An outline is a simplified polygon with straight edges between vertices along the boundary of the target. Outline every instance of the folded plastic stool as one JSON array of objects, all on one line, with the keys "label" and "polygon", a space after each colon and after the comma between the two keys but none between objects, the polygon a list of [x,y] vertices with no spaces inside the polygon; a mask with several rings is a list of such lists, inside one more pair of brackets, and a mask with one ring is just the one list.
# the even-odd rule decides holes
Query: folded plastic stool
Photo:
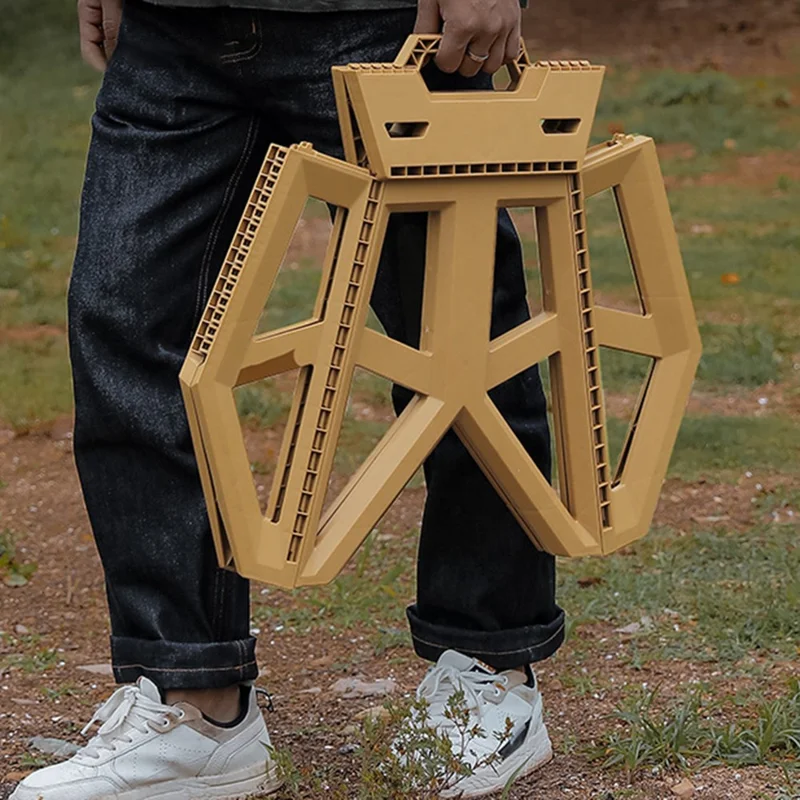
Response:
[{"label": "folded plastic stool", "polygon": [[[511,67],[511,83],[506,91],[430,92],[420,71],[438,48],[439,37],[410,37],[395,63],[333,68],[347,163],[316,153],[309,144],[270,148],[180,376],[220,563],[252,578],[287,587],[328,582],[336,576],[449,428],[453,427],[536,546],[556,555],[607,554],[647,534],[700,355],[700,340],[654,144],[646,137],[622,136],[586,151],[605,70],[581,61],[530,63],[524,51]],[[366,328],[368,305],[390,212],[430,211],[421,344],[417,350]],[[253,334],[308,197],[339,206],[312,320],[261,335]],[[497,339],[489,339],[498,207],[535,207],[543,288],[543,313]],[[323,516],[322,511],[354,370],[356,365],[414,390],[414,398]],[[232,393],[236,387],[297,368],[301,370],[266,512],[261,511]],[[549,359],[560,493],[549,485],[490,399],[487,392],[529,366]],[[644,312],[635,314],[594,304],[586,227],[585,198],[611,188],[615,193]],[[600,346],[649,356],[654,363],[637,405],[616,473],[611,475],[599,359]]]}]

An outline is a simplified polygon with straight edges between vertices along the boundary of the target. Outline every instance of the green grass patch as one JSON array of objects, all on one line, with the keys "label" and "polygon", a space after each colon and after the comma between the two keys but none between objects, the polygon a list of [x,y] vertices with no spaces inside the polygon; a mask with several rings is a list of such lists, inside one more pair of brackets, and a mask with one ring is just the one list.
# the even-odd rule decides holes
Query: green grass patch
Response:
[{"label": "green grass patch", "polygon": [[9,529],[0,531],[0,577],[5,585],[11,587],[17,587],[25,585],[34,574],[38,568],[36,563],[25,560],[19,553],[16,546],[16,538]]},{"label": "green grass patch", "polygon": [[793,763],[800,755],[800,683],[794,679],[780,697],[769,700],[762,698],[752,703],[750,718],[737,719],[726,723],[715,720],[728,712],[696,689],[666,709],[657,709],[654,703],[659,690],[647,690],[617,709],[615,716],[624,728],[611,734],[601,752],[606,766],[622,766],[630,774],[646,768],[660,770],[697,768],[704,766],[722,764],[738,767],[760,765],[778,761]]},{"label": "green grass patch", "polygon": [[686,480],[693,480],[704,477],[717,479],[738,475],[747,470],[774,470],[797,475],[800,471],[800,426],[793,418],[777,417],[744,417],[688,416],[683,420],[668,475]]},{"label": "green grass patch", "polygon": [[610,71],[601,98],[595,131],[597,140],[607,139],[610,126],[623,127],[626,131],[651,136],[658,142],[687,142],[706,155],[725,151],[726,143],[734,142],[738,152],[751,152],[770,147],[793,147],[797,139],[791,127],[797,126],[798,113],[792,106],[792,94],[785,81],[777,78],[736,78],[720,72],[681,73],[670,70],[641,72],[624,66]]},{"label": "green grass patch", "polygon": [[[800,247],[800,227],[797,222],[797,198],[788,194],[753,191],[726,186],[709,186],[674,190],[670,196],[692,294],[700,321],[705,353],[697,377],[704,390],[760,385],[774,380],[799,383],[792,356],[800,350],[800,272],[795,268]],[[587,213],[594,286],[600,303],[635,311],[640,303],[613,195],[607,192],[589,199]],[[634,367],[630,356],[610,354],[604,358],[603,379],[608,391],[625,391],[640,384],[646,367]],[[539,275],[534,260],[528,270],[532,292],[538,290]],[[524,245],[531,252],[536,244],[529,238]],[[734,321],[724,324],[716,321],[721,315]],[[725,280],[733,274],[739,283]]]},{"label": "green grass patch", "polygon": [[652,369],[652,359],[632,353],[605,348],[600,348],[600,362],[602,379],[605,390],[611,392],[626,392],[636,395]]},{"label": "green grass patch", "polygon": [[[700,479],[723,481],[734,479],[748,470],[773,470],[791,474],[800,474],[800,426],[791,418],[775,416],[763,417],[723,417],[708,415],[684,417],[669,467],[669,477],[692,481]],[[609,447],[613,464],[617,463],[629,426],[628,420],[608,418]]]},{"label": "green grass patch", "polygon": [[346,474],[352,474],[374,449],[389,427],[389,422],[365,420],[356,420],[346,418],[343,423],[335,459],[335,468]]},{"label": "green grass patch", "polygon": [[781,377],[782,365],[791,366],[792,341],[778,329],[771,329],[762,325],[747,324],[741,325],[717,325],[705,323],[701,328],[703,351],[697,374],[699,380],[709,385],[730,384],[753,387],[777,380]]},{"label": "green grass patch", "polygon": [[335,626],[336,630],[358,627],[369,630],[373,646],[382,651],[407,642],[407,637],[397,635],[400,629],[405,630],[405,606],[414,595],[413,582],[417,534],[411,531],[407,536],[387,540],[374,535],[369,537],[354,559],[352,567],[344,572],[328,586],[297,589],[290,594],[277,590],[267,590],[267,595],[255,594],[252,616],[256,623],[289,628],[301,633]]},{"label": "green grass patch", "polygon": [[295,269],[283,267],[276,278],[274,288],[257,328],[258,334],[298,323],[311,318],[313,309],[318,293],[321,276],[321,266],[308,258],[302,258]]},{"label": "green grass patch", "polygon": [[[764,525],[744,533],[696,530],[689,535],[679,535],[668,529],[659,529],[623,552],[601,559],[559,560],[559,596],[571,621],[571,638],[579,637],[582,624],[600,622],[622,627],[648,616],[652,622],[633,637],[625,656],[633,666],[661,658],[736,662],[751,654],[774,659],[794,658],[800,639],[800,554],[791,525]],[[366,631],[369,644],[378,652],[407,644],[403,608],[413,594],[416,534],[394,538],[372,536],[349,568],[328,587],[303,588],[291,593],[270,589],[254,597],[253,617],[257,625],[269,625],[278,635],[287,628],[301,634],[326,629]],[[593,691],[589,682],[582,691]]]},{"label": "green grass patch", "polygon": [[51,420],[70,413],[72,408],[72,391],[66,341],[64,337],[53,337],[27,342],[0,344],[0,419],[7,421],[20,430],[41,421]]},{"label": "green grass patch", "polygon": [[0,643],[6,655],[0,656],[0,669],[9,671],[15,669],[27,674],[44,672],[56,666],[62,659],[62,654],[55,648],[47,648],[41,647],[41,637],[36,634],[16,636],[0,632]]},{"label": "green grass patch", "polygon": [[258,427],[270,427],[286,420],[291,404],[291,394],[285,391],[279,386],[274,378],[269,378],[259,382],[243,386],[235,390],[236,405],[239,416],[244,423]]},{"label": "green grass patch", "polygon": [[79,61],[74,5],[45,0],[33,9],[4,9],[0,26],[0,186],[4,187],[0,197],[0,327],[25,324],[63,324],[65,316],[64,295],[72,257],[73,241],[76,230],[80,183],[90,131],[90,118],[99,77]]},{"label": "green grass patch", "polygon": [[56,235],[41,235],[17,231],[11,219],[0,214],[0,328],[24,325],[65,325],[65,296],[73,252],[73,238]]},{"label": "green grass patch", "polygon": [[777,658],[795,658],[800,638],[800,616],[796,613],[800,600],[800,551],[796,546],[796,533],[787,526],[769,525],[741,534],[727,531],[711,532],[699,529],[684,537],[669,529],[660,529],[623,552],[600,559],[560,560],[560,598],[577,626],[588,621],[602,621],[621,627],[649,616],[652,626],[644,626],[633,642],[630,659],[675,657],[693,660],[718,660],[735,661],[753,652]]}]

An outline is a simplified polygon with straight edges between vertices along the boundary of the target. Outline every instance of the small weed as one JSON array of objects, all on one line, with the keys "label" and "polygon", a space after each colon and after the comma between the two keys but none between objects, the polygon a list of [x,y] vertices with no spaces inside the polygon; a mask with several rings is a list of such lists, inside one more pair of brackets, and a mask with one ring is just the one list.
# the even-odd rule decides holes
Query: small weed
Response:
[{"label": "small weed", "polygon": [[723,764],[736,767],[760,765],[784,759],[792,764],[800,755],[800,682],[792,680],[785,695],[770,701],[761,701],[756,707],[756,720],[736,720],[722,727],[711,718],[721,711],[704,700],[700,690],[692,692],[680,702],[663,712],[653,709],[658,690],[646,690],[615,712],[615,718],[623,724],[623,729],[610,735],[601,753],[606,766],[621,766],[630,774],[645,768],[661,770],[697,768],[708,764]]},{"label": "small weed", "polygon": [[797,767],[790,768],[785,765],[781,765],[783,774],[784,785],[778,789],[777,794],[769,800],[800,800],[800,780],[796,777]]},{"label": "small weed", "polygon": [[702,700],[699,694],[691,694],[678,706],[664,717],[652,709],[658,690],[648,690],[615,712],[615,718],[624,724],[623,732],[614,732],[610,737],[604,751],[606,767],[622,766],[629,775],[645,767],[656,767],[660,769],[685,768],[704,755],[702,743],[703,732],[700,720]]},{"label": "small weed", "polygon": [[54,758],[44,755],[28,753],[26,751],[20,758],[20,766],[25,770],[33,770],[46,767],[55,762]]},{"label": "small weed", "polygon": [[796,759],[800,756],[800,681],[795,679],[790,684],[788,693],[778,699],[761,703],[757,709],[757,717],[754,722],[734,723],[712,734],[712,758],[724,763],[736,766],[758,765],[783,756]]},{"label": "small weed", "polygon": [[19,559],[14,536],[10,530],[6,529],[0,532],[0,575],[7,586],[18,587],[26,584],[36,571],[37,565],[32,562],[24,562]]},{"label": "small weed", "polygon": [[79,696],[80,690],[72,684],[65,684],[59,686],[42,688],[42,693],[47,700],[51,702],[56,702],[66,697],[72,697]]},{"label": "small weed", "polygon": [[389,651],[401,648],[407,648],[411,645],[410,635],[407,628],[381,627],[378,634],[373,639],[374,653],[376,657],[382,656]]},{"label": "small weed", "polygon": [[54,648],[42,648],[25,653],[8,655],[0,659],[0,669],[18,669],[25,673],[39,673],[44,672],[56,666],[61,659],[61,654]]},{"label": "small weed", "polygon": [[[455,692],[449,699],[444,713],[454,729],[454,739],[431,728],[428,704],[423,700],[387,703],[381,716],[363,719],[358,734],[358,744],[354,752],[359,759],[357,789],[340,784],[334,774],[323,775],[313,770],[298,768],[287,751],[271,749],[270,753],[284,782],[283,796],[288,800],[300,800],[315,795],[324,786],[327,796],[340,800],[356,798],[360,800],[432,800],[445,790],[457,789],[459,782],[479,769],[489,767],[500,759],[500,752],[512,737],[512,722],[507,720],[505,732],[496,735],[493,750],[471,763],[470,752],[474,742],[487,737],[485,731],[473,723],[463,692]],[[507,798],[517,773],[506,784],[502,797]]]},{"label": "small weed", "polygon": [[597,683],[592,675],[576,672],[567,671],[559,677],[563,686],[568,689],[575,695],[584,697],[594,695],[597,690]]}]

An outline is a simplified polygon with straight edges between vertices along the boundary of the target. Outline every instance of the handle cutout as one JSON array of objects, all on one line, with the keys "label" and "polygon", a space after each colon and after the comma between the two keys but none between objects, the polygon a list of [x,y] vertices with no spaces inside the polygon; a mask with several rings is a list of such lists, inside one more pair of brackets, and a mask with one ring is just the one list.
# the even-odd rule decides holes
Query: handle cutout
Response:
[{"label": "handle cutout", "polygon": [[541,126],[544,133],[548,135],[569,134],[573,134],[577,132],[582,121],[578,118],[550,118],[541,120]]}]

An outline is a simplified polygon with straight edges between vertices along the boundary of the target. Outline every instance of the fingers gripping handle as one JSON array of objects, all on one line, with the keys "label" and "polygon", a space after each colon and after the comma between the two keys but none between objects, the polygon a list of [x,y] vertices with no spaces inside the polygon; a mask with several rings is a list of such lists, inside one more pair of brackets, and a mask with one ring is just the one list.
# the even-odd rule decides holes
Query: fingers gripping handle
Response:
[{"label": "fingers gripping handle", "polygon": [[[407,68],[412,67],[419,71],[438,53],[442,38],[442,34],[413,34],[408,37],[394,62],[394,67]],[[524,40],[520,38],[520,48],[518,56],[511,62],[507,64],[512,80],[512,86],[526,68],[531,66]]]}]

